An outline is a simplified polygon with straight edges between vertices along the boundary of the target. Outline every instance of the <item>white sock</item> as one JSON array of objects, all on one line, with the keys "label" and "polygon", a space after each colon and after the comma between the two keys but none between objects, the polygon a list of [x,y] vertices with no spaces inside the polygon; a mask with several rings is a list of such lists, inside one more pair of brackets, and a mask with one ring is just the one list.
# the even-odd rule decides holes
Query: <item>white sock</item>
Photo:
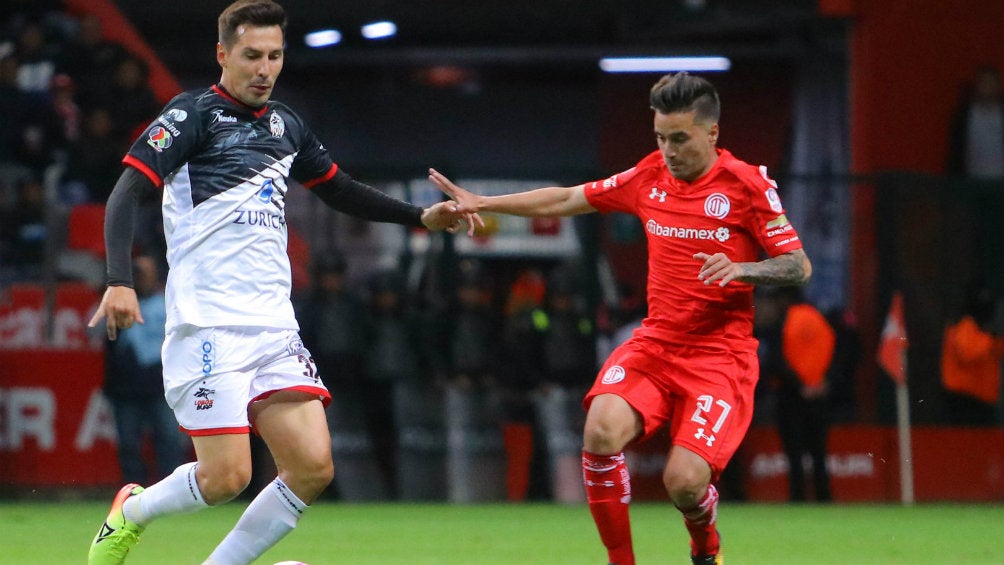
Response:
[{"label": "white sock", "polygon": [[308,507],[278,477],[260,492],[250,504],[234,528],[216,548],[203,565],[247,565],[279,541],[295,527],[299,519]]},{"label": "white sock", "polygon": [[192,462],[180,466],[171,474],[159,482],[147,488],[140,494],[127,499],[123,506],[123,512],[126,518],[144,527],[155,518],[164,515],[195,512],[207,507],[197,483],[195,473],[197,462]]}]

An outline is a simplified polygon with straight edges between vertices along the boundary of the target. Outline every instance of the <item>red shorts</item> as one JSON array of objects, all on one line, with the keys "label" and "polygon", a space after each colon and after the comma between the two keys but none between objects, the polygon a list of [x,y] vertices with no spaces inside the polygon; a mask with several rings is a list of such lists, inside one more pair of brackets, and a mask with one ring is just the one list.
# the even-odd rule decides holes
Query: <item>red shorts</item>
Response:
[{"label": "red shorts", "polygon": [[716,479],[738,448],[752,420],[754,393],[759,371],[758,358],[755,350],[724,349],[695,345],[673,344],[636,336],[614,350],[600,371],[583,404],[587,410],[593,398],[601,394],[615,394],[625,399],[643,418],[643,437],[648,437],[668,423],[672,444],[684,447],[698,454],[708,462]]}]

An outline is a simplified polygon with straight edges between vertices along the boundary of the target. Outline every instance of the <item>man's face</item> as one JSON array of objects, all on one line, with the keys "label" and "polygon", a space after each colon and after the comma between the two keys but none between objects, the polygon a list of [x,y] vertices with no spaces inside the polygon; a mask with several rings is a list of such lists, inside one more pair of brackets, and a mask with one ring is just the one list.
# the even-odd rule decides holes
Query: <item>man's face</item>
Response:
[{"label": "man's face", "polygon": [[666,114],[656,111],[654,119],[654,129],[659,149],[670,172],[675,178],[689,182],[696,180],[710,170],[716,156],[715,148],[718,132],[718,123],[709,124],[695,121],[696,111],[677,112]]},{"label": "man's face", "polygon": [[279,26],[260,27],[244,25],[238,28],[237,42],[227,51],[222,45],[217,44],[217,59],[223,70],[221,83],[230,94],[248,106],[259,107],[268,101],[283,64],[283,33]]}]

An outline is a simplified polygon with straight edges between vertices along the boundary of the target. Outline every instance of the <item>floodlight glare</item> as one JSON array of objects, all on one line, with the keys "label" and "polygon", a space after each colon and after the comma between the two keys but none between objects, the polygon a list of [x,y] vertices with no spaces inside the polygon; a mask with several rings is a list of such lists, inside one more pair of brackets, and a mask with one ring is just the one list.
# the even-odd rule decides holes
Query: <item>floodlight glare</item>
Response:
[{"label": "floodlight glare", "polygon": [[727,71],[731,66],[731,62],[727,57],[713,56],[703,56],[701,57],[610,57],[601,59],[598,64],[602,70],[609,73],[656,72],[676,72],[680,71],[713,72]]},{"label": "floodlight glare", "polygon": [[338,30],[332,29],[320,30],[309,33],[304,36],[304,41],[307,46],[314,48],[319,48],[337,44],[342,40],[342,35]]},{"label": "floodlight glare", "polygon": [[361,29],[361,33],[364,38],[374,40],[394,36],[396,33],[396,24],[390,21],[380,21],[364,25]]}]

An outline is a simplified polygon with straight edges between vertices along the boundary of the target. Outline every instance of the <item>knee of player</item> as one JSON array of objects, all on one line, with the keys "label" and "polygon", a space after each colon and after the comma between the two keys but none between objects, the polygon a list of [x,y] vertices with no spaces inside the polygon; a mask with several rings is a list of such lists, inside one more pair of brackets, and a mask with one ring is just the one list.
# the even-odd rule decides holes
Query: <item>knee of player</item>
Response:
[{"label": "knee of player", "polygon": [[331,457],[325,458],[321,457],[307,462],[302,462],[298,465],[280,471],[280,478],[285,475],[289,477],[288,481],[306,487],[307,490],[319,492],[328,486],[333,479],[335,470]]},{"label": "knee of player", "polygon": [[617,427],[606,421],[591,421],[586,424],[583,434],[584,449],[589,452],[599,454],[612,454],[620,452],[623,448],[626,442],[624,437],[625,433]]},{"label": "knee of player", "polygon": [[688,507],[700,501],[706,493],[709,482],[707,470],[696,467],[681,467],[667,468],[663,475],[663,483],[670,498],[678,507]]},{"label": "knee of player", "polygon": [[210,505],[222,504],[235,498],[247,488],[251,479],[251,469],[242,467],[231,467],[223,469],[203,471],[201,465],[197,472],[199,488],[206,503]]},{"label": "knee of player", "polygon": [[318,484],[319,488],[323,489],[333,480],[335,471],[333,461],[329,458],[326,460],[321,462],[312,472],[312,480]]}]

